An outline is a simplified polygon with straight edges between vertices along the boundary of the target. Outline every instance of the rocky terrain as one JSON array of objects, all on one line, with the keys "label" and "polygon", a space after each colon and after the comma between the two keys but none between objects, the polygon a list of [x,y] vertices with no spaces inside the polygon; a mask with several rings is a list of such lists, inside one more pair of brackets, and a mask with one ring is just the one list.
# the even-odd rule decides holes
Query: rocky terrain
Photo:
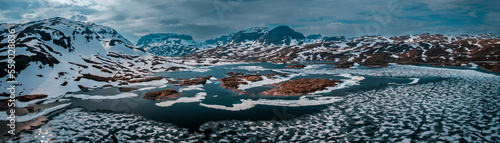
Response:
[{"label": "rocky terrain", "polygon": [[197,42],[193,40],[193,38],[189,35],[170,33],[159,33],[157,34],[149,34],[141,37],[136,45],[144,50],[157,55],[166,56],[183,56],[204,48],[202,44]]},{"label": "rocky terrain", "polygon": [[221,81],[221,85],[220,86],[224,88],[229,89],[235,92],[242,94],[244,94],[246,91],[238,89],[239,85],[243,84],[245,85],[250,83],[248,82],[254,82],[263,80],[263,77],[270,78],[276,78],[273,76],[283,76],[288,74],[280,73],[266,74],[260,75],[254,74],[250,74],[236,73],[230,72],[225,74],[229,76],[218,80]]},{"label": "rocky terrain", "polygon": [[[319,38],[320,35],[313,35],[307,36],[312,39],[306,39],[291,29],[284,27],[278,27],[266,33],[265,35],[273,35],[277,37],[263,36],[257,40],[240,43],[230,43],[190,55],[189,57],[196,58],[215,58],[257,61],[289,62],[312,61],[329,61],[333,62],[341,68],[349,68],[356,64],[373,67],[384,67],[391,63],[409,64],[416,65],[449,66],[453,67],[474,66],[479,65],[484,68],[489,70],[498,72],[500,57],[500,38],[490,34],[453,36],[440,34],[430,34],[426,33],[422,34],[397,36],[392,37],[380,36],[364,36],[351,38],[341,37],[327,37]],[[271,33],[275,30],[286,31],[284,35],[275,35]],[[287,42],[287,37],[295,37],[293,42]]]},{"label": "rocky terrain", "polygon": [[147,93],[143,95],[142,94],[142,98],[144,98],[150,100],[165,100],[169,99],[176,98],[180,97],[180,93],[177,91],[173,89],[168,89],[166,90],[156,91]]},{"label": "rocky terrain", "polygon": [[204,85],[207,81],[208,80],[212,77],[211,76],[205,77],[201,77],[197,76],[196,78],[188,79],[181,78],[177,78],[177,80],[170,79],[169,78],[168,83],[173,84],[180,86],[184,86],[199,85]]},{"label": "rocky terrain", "polygon": [[[126,85],[130,83],[145,82],[162,79],[148,77],[147,75],[157,72],[164,71],[177,70],[190,67],[185,65],[171,61],[173,59],[166,57],[153,55],[135,46],[121,35],[115,30],[111,28],[95,24],[68,20],[68,19],[56,17],[48,19],[21,24],[0,24],[0,31],[5,31],[8,29],[16,29],[16,53],[15,64],[18,83],[23,86],[17,91],[22,94],[41,94],[48,95],[49,98],[58,97],[70,92],[106,86],[115,86]],[[0,55],[1,59],[7,59],[7,33],[3,32],[0,35]],[[0,78],[5,82],[7,73],[7,60],[1,60],[0,66],[4,70],[0,70]]]},{"label": "rocky terrain", "polygon": [[298,64],[294,65],[290,65],[284,66],[287,68],[302,68],[306,67],[306,65]]},{"label": "rocky terrain", "polygon": [[276,96],[297,96],[304,95],[312,93],[316,91],[325,90],[327,86],[328,87],[333,87],[337,85],[340,81],[331,80],[327,79],[295,79],[297,80],[286,81],[288,82],[274,84],[270,84],[270,86],[274,86],[279,88],[273,89],[272,89],[262,92],[263,95]]}]

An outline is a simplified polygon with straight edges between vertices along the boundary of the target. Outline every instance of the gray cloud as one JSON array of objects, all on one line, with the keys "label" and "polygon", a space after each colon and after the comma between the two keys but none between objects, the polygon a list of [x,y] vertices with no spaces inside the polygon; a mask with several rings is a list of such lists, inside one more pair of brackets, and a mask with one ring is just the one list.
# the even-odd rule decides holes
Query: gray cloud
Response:
[{"label": "gray cloud", "polygon": [[0,2],[0,23],[9,22],[14,22],[18,23],[58,16],[93,22],[114,28],[133,42],[143,35],[150,33],[170,33],[191,34],[195,40],[203,40],[226,34],[250,27],[257,26],[291,25],[294,29],[307,35],[317,33],[328,36],[358,36],[368,34],[395,35],[421,33],[425,32],[451,34],[455,35],[489,33],[500,34],[497,24],[500,20],[500,1],[494,1],[480,0],[476,1],[460,0],[424,0],[420,1],[392,0],[305,0],[171,0],[167,1],[153,0],[136,1],[130,0],[110,0],[106,1],[92,0],[36,0],[32,1]]}]

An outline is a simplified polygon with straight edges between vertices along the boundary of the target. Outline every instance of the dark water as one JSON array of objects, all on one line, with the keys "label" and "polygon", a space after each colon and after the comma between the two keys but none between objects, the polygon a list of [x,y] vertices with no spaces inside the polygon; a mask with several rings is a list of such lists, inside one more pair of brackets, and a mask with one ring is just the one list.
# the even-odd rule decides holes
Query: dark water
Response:
[{"label": "dark water", "polygon": [[[303,115],[318,112],[326,107],[326,105],[322,105],[295,107],[287,107],[264,105],[257,105],[250,109],[238,111],[232,111],[209,108],[200,105],[200,103],[215,105],[221,105],[230,107],[234,104],[241,103],[240,99],[253,99],[251,100],[265,99],[298,100],[300,97],[275,97],[263,96],[258,93],[273,88],[269,86],[265,86],[248,89],[247,95],[240,95],[224,88],[220,87],[220,83],[216,81],[212,81],[212,83],[208,83],[203,86],[204,91],[194,90],[183,91],[180,97],[193,97],[200,92],[206,92],[207,94],[201,102],[183,103],[177,103],[167,107],[161,107],[154,104],[164,101],[152,101],[137,97],[117,99],[95,100],[72,99],[72,107],[81,107],[92,111],[115,112],[121,112],[135,114],[154,120],[173,124],[182,127],[188,128],[192,131],[197,130],[200,125],[209,121],[230,120],[249,120],[253,121],[262,120],[284,120]],[[251,64],[231,65],[226,65],[211,67],[199,67],[209,69],[209,71],[203,72],[189,71],[156,73],[154,76],[160,76],[174,78],[191,78],[197,76],[212,76],[218,79],[226,77],[225,73],[230,72],[252,73],[259,74],[277,73],[279,69],[283,69],[288,64],[258,63]],[[333,90],[332,92],[324,94],[323,96],[344,96],[349,93],[358,91],[410,83],[413,79],[405,78],[381,77],[375,77],[365,76],[363,80],[357,85],[341,89]],[[115,95],[120,93],[117,88],[111,88],[107,88],[95,89],[88,92],[80,92],[77,94],[98,95]],[[305,74],[307,75],[294,77],[291,79],[310,78],[319,78],[339,80],[348,78],[342,76],[325,74]],[[167,87],[141,91],[134,91],[132,92],[141,95],[153,91],[168,89],[179,89],[184,87],[171,85],[167,84]],[[240,66],[259,66],[264,69],[251,70],[237,68]],[[440,78],[421,78],[419,83],[436,81]],[[314,68],[323,69],[332,69],[332,65],[325,64]],[[138,88],[145,87],[140,85]]]}]

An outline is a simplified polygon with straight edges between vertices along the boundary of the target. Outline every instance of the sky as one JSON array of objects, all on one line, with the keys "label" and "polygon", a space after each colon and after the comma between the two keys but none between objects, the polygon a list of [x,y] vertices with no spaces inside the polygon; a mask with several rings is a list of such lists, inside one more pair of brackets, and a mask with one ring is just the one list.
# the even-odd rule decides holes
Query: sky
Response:
[{"label": "sky", "polygon": [[272,28],[281,25],[287,25],[304,34],[320,34],[324,36],[345,36],[350,37],[366,35],[381,35],[388,36],[427,33],[436,33],[453,35],[490,33],[500,36],[500,1],[496,0],[420,0],[416,1],[410,0],[134,0],[13,0],[0,0],[0,23],[21,23],[55,17],[63,17],[68,19],[95,23],[113,28],[134,43],[142,36],[151,33],[175,33],[192,35],[195,40],[202,41],[248,28],[259,26],[268,26]]}]

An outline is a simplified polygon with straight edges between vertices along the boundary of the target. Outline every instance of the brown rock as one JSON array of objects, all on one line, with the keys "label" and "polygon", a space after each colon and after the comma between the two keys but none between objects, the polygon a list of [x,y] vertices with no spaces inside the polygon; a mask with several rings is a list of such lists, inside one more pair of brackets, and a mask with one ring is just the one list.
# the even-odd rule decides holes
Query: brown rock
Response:
[{"label": "brown rock", "polygon": [[372,55],[372,56],[368,58],[363,62],[362,61],[361,65],[371,67],[387,67],[389,63],[393,61],[393,58],[388,55],[390,54],[386,53],[380,53],[378,54]]},{"label": "brown rock", "polygon": [[180,86],[185,86],[196,85],[200,84],[204,85],[208,79],[209,79],[213,76],[210,76],[206,77],[197,77],[197,79],[181,79],[181,81],[179,83]]},{"label": "brown rock", "polygon": [[238,90],[239,85],[242,84],[248,84],[247,82],[242,80],[243,79],[254,82],[263,80],[262,76],[266,76],[268,78],[275,78],[272,76],[281,75],[288,75],[285,73],[278,73],[259,75],[254,74],[250,74],[236,73],[230,72],[225,74],[230,76],[231,77],[222,78],[218,80],[221,81],[221,87],[232,90],[233,91],[242,94],[243,94],[247,91],[242,91]]},{"label": "brown rock", "polygon": [[81,85],[76,85],[83,91],[88,91],[89,88]]},{"label": "brown rock", "polygon": [[239,84],[248,84],[248,83],[239,78],[235,77],[228,77],[219,79],[221,81],[221,85],[223,88],[230,89],[234,89],[236,90],[238,88]]},{"label": "brown rock", "polygon": [[340,62],[332,64],[337,66],[334,68],[339,69],[345,69],[349,68],[355,64],[352,62]]},{"label": "brown rock", "polygon": [[137,88],[129,87],[120,87],[118,88],[120,92],[129,92],[135,90],[137,90]]},{"label": "brown rock", "polygon": [[262,75],[245,75],[247,76],[243,76],[242,78],[248,81],[252,81],[252,82],[264,80],[263,79],[261,76]]},{"label": "brown rock", "polygon": [[293,80],[283,83],[273,84],[269,86],[274,86],[278,87],[277,89],[273,89],[262,92],[263,95],[278,96],[298,96],[307,94],[326,89],[326,87],[332,87],[341,82],[336,80],[322,79],[295,79],[297,80]]},{"label": "brown rock", "polygon": [[80,77],[96,81],[106,82],[111,81],[116,81],[115,78],[111,77],[103,77],[95,75],[89,74],[82,74],[82,76],[80,76]]},{"label": "brown rock", "polygon": [[150,81],[159,80],[163,79],[163,77],[148,77],[150,78],[137,79],[133,80],[130,80],[127,82],[131,83],[146,82]]},{"label": "brown rock", "polygon": [[62,86],[66,86],[68,83],[69,82],[65,81],[60,85]]},{"label": "brown rock", "polygon": [[484,69],[494,72],[500,73],[500,63],[476,63],[478,66]]},{"label": "brown rock", "polygon": [[187,69],[184,67],[170,67],[165,70],[167,71],[180,71],[182,69]]},{"label": "brown rock", "polygon": [[27,95],[16,97],[17,100],[23,102],[27,102],[32,100],[45,98],[48,96],[44,94],[34,94],[32,95]]},{"label": "brown rock", "polygon": [[284,66],[287,68],[302,68],[306,67],[306,65],[298,64],[296,65],[290,65]]},{"label": "brown rock", "polygon": [[173,89],[166,89],[168,90],[156,91],[147,93],[143,95],[142,94],[142,98],[150,100],[164,100],[176,98],[180,97],[180,93],[177,91]]}]

